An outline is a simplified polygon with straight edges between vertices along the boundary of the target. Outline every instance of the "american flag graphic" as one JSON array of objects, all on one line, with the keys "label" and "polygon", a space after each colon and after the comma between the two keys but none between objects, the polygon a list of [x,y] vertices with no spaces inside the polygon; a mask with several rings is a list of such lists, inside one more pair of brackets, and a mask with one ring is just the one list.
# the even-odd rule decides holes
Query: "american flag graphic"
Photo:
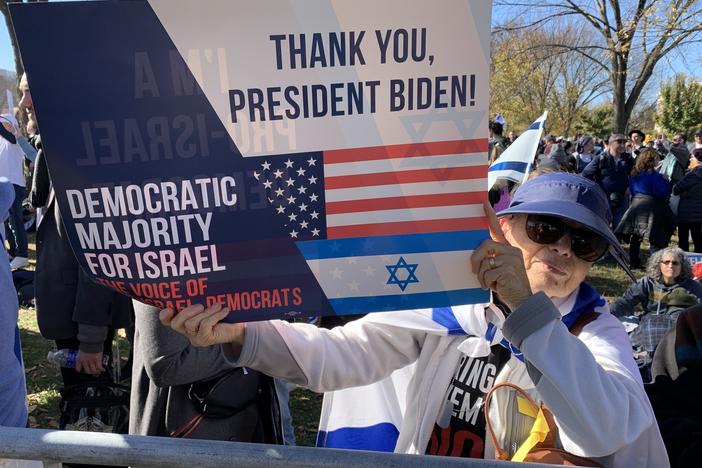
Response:
[{"label": "american flag graphic", "polygon": [[291,239],[300,240],[325,239],[326,235],[323,168],[322,153],[309,153],[276,158],[271,160],[265,159],[254,172],[254,177],[264,186],[269,203],[273,208],[281,220],[286,233]]},{"label": "american flag graphic", "polygon": [[260,162],[253,176],[264,186],[270,204],[277,214],[288,236],[295,241],[336,312],[340,314],[430,306],[434,307],[473,302],[485,295],[468,273],[467,265],[471,251],[487,236],[487,221],[483,211],[487,172],[487,140],[478,139],[363,148],[291,155],[266,159]]},{"label": "american flag graphic", "polygon": [[280,216],[289,220],[284,224],[291,238],[298,240],[348,238],[464,230],[471,230],[486,226],[482,205],[487,167],[485,157],[487,142],[482,139],[339,150],[290,156],[262,162],[254,175],[266,188],[269,202]]}]

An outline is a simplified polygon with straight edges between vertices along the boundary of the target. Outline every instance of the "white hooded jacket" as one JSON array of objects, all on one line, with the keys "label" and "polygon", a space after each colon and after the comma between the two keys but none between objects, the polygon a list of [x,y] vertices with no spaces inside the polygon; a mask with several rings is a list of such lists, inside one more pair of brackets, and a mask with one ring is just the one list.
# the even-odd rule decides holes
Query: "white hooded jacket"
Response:
[{"label": "white hooded jacket", "polygon": [[[453,334],[432,331],[431,310],[374,314],[331,331],[279,321],[247,323],[245,344],[236,364],[253,368],[320,392],[371,384],[387,377],[394,371],[416,362],[416,370],[407,384],[395,452],[424,454],[432,431],[443,407],[445,394],[462,354],[483,356],[504,337],[522,351],[526,364],[513,356],[497,376],[496,383],[508,381],[528,390],[539,400],[544,402],[554,415],[563,447],[574,454],[596,459],[606,467],[669,467],[667,454],[637,368],[633,360],[629,340],[620,322],[610,314],[606,303],[594,310],[600,313],[576,338],[559,319],[573,308],[579,291],[575,291],[558,309],[543,293],[535,294],[506,319],[496,307],[488,305],[453,307],[453,314],[465,333]],[[484,338],[490,321],[499,329],[490,342]],[[499,421],[501,408],[498,400],[491,408],[491,421]],[[494,427],[499,440],[504,437],[505,429],[498,424]],[[494,450],[487,441],[485,458],[494,456]]]}]

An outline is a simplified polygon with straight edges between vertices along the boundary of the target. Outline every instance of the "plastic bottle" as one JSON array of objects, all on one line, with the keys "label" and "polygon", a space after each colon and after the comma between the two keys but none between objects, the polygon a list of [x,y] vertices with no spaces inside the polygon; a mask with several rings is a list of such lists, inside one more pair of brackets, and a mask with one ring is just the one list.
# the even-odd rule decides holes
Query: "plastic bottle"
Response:
[{"label": "plastic bottle", "polygon": [[[47,355],[47,360],[52,363],[58,367],[75,368],[78,352],[78,350],[72,349],[63,349],[56,351],[50,351]],[[103,366],[106,368],[109,362],[109,358],[107,355],[103,355]]]}]

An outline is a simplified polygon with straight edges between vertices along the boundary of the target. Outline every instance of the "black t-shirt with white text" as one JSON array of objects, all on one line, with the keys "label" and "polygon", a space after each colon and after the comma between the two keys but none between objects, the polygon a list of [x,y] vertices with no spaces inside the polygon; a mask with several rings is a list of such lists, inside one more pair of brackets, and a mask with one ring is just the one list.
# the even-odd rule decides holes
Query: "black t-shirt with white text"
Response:
[{"label": "black t-shirt with white text", "polygon": [[486,433],[483,406],[485,396],[494,384],[495,378],[510,357],[511,352],[499,344],[491,347],[491,355],[483,357],[471,357],[463,355],[446,393],[445,404],[435,425],[425,454],[473,458],[483,458]]}]

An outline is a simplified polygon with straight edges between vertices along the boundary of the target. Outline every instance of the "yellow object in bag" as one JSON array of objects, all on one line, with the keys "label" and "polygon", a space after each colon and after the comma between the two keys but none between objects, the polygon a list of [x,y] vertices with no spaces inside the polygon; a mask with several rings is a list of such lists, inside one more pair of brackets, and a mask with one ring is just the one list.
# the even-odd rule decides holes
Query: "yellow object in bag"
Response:
[{"label": "yellow object in bag", "polygon": [[530,451],[536,447],[536,445],[544,441],[549,432],[549,426],[542,409],[539,409],[533,426],[528,437],[512,457],[511,461],[518,462],[523,462]]},{"label": "yellow object in bag", "polygon": [[509,388],[517,392],[517,410],[524,415],[535,418],[529,435],[512,457],[510,461],[519,462],[534,462],[565,466],[578,466],[601,467],[602,465],[591,459],[579,456],[555,447],[558,436],[558,428],[555,423],[554,417],[546,407],[537,405],[522,388],[510,383],[502,383],[494,386],[487,394],[485,399],[484,410],[487,433],[495,449],[497,460],[510,460],[509,454],[497,441],[489,416],[489,406],[495,391],[501,388]]}]

